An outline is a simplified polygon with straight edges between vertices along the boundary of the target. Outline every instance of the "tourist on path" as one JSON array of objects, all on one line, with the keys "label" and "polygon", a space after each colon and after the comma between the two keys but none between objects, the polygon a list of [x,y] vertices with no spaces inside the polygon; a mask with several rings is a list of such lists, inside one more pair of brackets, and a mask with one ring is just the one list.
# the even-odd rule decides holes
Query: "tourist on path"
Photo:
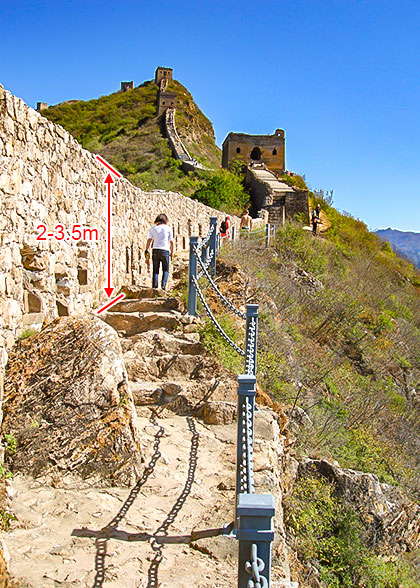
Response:
[{"label": "tourist on path", "polygon": [[311,218],[312,228],[313,235],[315,236],[317,235],[317,231],[318,225],[320,222],[320,211],[321,209],[319,203],[314,210],[313,210]]},{"label": "tourist on path", "polygon": [[149,236],[147,241],[145,255],[149,254],[149,248],[152,243],[152,255],[153,271],[152,288],[158,288],[158,281],[160,266],[161,264],[163,273],[161,285],[162,289],[166,289],[169,273],[169,269],[170,261],[173,257],[174,247],[173,233],[171,227],[168,226],[168,217],[164,214],[159,214],[155,220],[155,225],[150,229]]},{"label": "tourist on path", "polygon": [[226,216],[224,221],[222,221],[220,228],[220,237],[223,238],[229,238],[230,224],[230,216]]},{"label": "tourist on path", "polygon": [[252,218],[249,214],[249,210],[245,210],[241,218],[240,225],[240,231],[241,231],[243,235],[249,234],[252,230]]}]

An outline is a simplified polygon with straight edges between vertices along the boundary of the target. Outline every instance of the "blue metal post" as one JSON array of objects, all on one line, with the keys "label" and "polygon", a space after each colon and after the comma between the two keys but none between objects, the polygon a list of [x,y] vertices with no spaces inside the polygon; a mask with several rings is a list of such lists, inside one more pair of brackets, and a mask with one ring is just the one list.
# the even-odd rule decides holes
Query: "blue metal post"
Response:
[{"label": "blue metal post", "polygon": [[198,236],[191,236],[190,239],[189,269],[188,301],[188,314],[192,316],[197,316],[197,293],[196,288],[193,282],[192,277],[197,277],[197,260],[193,248],[197,246],[198,242]]},{"label": "blue metal post", "polygon": [[210,248],[209,253],[213,252],[213,255],[210,266],[210,272],[213,277],[217,274],[216,273],[217,241],[217,217],[210,217],[210,229],[213,228],[210,238],[209,244]]},{"label": "blue metal post", "polygon": [[271,580],[271,543],[274,538],[273,518],[275,513],[274,500],[273,495],[241,494],[238,498],[237,511],[239,522],[239,526],[237,530],[237,537],[239,541],[238,576],[238,588],[247,588],[251,586],[258,586],[270,588]]},{"label": "blue metal post", "polygon": [[266,247],[269,247],[270,243],[270,224],[267,223],[265,229],[266,229],[265,231],[266,243]]},{"label": "blue metal post", "polygon": [[245,372],[248,374],[256,375],[257,365],[257,349],[258,327],[258,304],[248,304],[246,307],[246,330],[245,353]]},{"label": "blue metal post", "polygon": [[[236,475],[236,504],[240,493],[253,493],[253,474],[252,469],[253,457],[254,417],[256,388],[255,390],[256,380],[255,375],[238,375],[238,382],[237,426],[237,452]],[[250,446],[247,448],[246,430],[245,426],[246,422],[245,418],[250,418],[250,427],[251,431],[250,440]],[[246,401],[247,397],[250,405],[250,414],[246,415]],[[247,472],[247,459],[249,459],[249,465],[251,465],[251,471]],[[235,526],[238,526],[238,520],[235,516]],[[247,451],[249,452],[247,457]]]},{"label": "blue metal post", "polygon": [[208,256],[208,245],[204,247],[202,247],[201,252],[201,259],[204,265],[206,264]]}]

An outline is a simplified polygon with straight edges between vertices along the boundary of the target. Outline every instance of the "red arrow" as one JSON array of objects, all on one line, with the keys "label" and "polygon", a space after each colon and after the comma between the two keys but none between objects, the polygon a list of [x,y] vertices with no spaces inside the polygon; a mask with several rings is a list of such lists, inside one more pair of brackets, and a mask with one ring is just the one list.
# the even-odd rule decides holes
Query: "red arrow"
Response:
[{"label": "red arrow", "polygon": [[114,181],[110,173],[109,173],[104,181],[108,186],[107,205],[107,269],[107,285],[104,289],[109,299],[110,298],[114,289],[111,284],[112,272],[112,237],[111,239],[112,223],[111,186],[114,182]]}]

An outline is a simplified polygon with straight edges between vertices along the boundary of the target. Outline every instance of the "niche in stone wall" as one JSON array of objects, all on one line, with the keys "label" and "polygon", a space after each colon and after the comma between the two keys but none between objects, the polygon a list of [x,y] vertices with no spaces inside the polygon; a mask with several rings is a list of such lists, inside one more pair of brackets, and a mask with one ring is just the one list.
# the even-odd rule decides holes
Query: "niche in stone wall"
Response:
[{"label": "niche in stone wall", "polygon": [[126,273],[128,274],[130,271],[130,250],[127,246],[126,251]]},{"label": "niche in stone wall", "polygon": [[198,226],[198,233],[199,237],[202,237],[202,226],[200,223]]},{"label": "niche in stone wall", "polygon": [[89,291],[88,282],[89,277],[88,266],[88,254],[89,250],[86,242],[77,242],[78,251],[77,258],[77,278],[81,294]]},{"label": "niche in stone wall", "polygon": [[186,237],[184,237],[182,238],[183,244],[183,250],[187,249],[186,248]]},{"label": "niche in stone wall", "polygon": [[58,314],[59,317],[65,316],[69,316],[69,312],[68,307],[57,300],[56,303]]},{"label": "niche in stone wall", "polygon": [[79,285],[84,286],[88,284],[88,273],[87,269],[78,268],[77,273]]},{"label": "niche in stone wall", "polygon": [[26,313],[38,313],[42,312],[42,302],[41,297],[29,291],[25,291],[24,296],[24,305]]}]

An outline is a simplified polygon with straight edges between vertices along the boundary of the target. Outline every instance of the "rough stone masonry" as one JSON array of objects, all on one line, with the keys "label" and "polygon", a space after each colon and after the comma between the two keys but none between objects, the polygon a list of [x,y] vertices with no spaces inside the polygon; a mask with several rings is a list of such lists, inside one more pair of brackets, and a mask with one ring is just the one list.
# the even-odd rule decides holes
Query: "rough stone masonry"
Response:
[{"label": "rough stone masonry", "polygon": [[[82,314],[100,305],[105,299],[103,288],[106,284],[106,187],[104,180],[108,171],[64,129],[48,120],[0,86],[0,378],[0,393],[3,388],[3,369],[7,359],[7,350],[26,327],[38,327],[46,320],[61,316]],[[121,177],[113,186],[113,285],[117,288],[125,284],[146,284],[146,276],[143,252],[149,229],[158,213],[166,212],[175,234],[176,252],[189,248],[189,235],[206,235],[211,215],[222,221],[223,214],[178,193],[159,191],[143,192]],[[42,230],[36,228],[43,224],[48,232],[56,233],[55,228],[59,223],[70,235],[74,225],[98,229],[98,240],[58,240],[54,237],[38,240]],[[232,221],[238,226],[239,218]]]}]

